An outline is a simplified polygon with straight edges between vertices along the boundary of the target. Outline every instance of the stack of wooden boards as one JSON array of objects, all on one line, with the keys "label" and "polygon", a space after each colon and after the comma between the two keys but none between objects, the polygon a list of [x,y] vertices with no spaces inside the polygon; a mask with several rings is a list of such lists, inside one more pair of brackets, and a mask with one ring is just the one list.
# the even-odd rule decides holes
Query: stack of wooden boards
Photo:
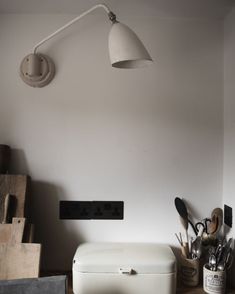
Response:
[{"label": "stack of wooden boards", "polygon": [[35,278],[39,276],[41,249],[41,244],[29,243],[27,242],[32,242],[33,237],[32,235],[33,229],[32,231],[33,226],[31,225],[26,226],[28,213],[27,206],[28,202],[27,199],[30,180],[29,176],[19,175],[0,175],[0,252],[0,280],[5,280],[27,278]]}]

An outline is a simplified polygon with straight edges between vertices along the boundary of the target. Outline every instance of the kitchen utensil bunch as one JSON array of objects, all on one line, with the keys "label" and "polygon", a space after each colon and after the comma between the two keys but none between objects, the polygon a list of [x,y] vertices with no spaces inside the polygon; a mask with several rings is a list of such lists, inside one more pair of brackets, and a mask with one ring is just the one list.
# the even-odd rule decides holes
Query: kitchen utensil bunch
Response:
[{"label": "kitchen utensil bunch", "polygon": [[[194,224],[192,220],[189,217],[188,213],[187,208],[183,200],[176,196],[175,201],[175,206],[179,214],[180,220],[184,230],[186,240],[183,242],[181,232],[178,237],[177,233],[176,235],[181,247],[182,254],[185,258],[196,259],[200,259],[202,252],[202,248],[203,244],[215,243],[218,235],[222,226],[223,212],[221,208],[215,208],[212,212],[210,218],[206,218]],[[189,224],[193,232],[194,237],[189,237],[188,232]]]},{"label": "kitchen utensil bunch", "polygon": [[[213,275],[219,279],[216,283],[225,284],[226,271],[231,267],[233,260],[233,239],[231,238],[227,240],[225,237],[221,238],[222,233],[220,231],[223,224],[223,210],[220,208],[213,209],[210,217],[195,223],[190,219],[187,208],[184,202],[181,198],[177,197],[175,199],[175,206],[180,218],[181,223],[184,231],[183,237],[181,233],[175,235],[181,247],[181,272],[182,280],[186,285],[195,286],[199,283],[199,261],[203,256],[203,261],[205,258],[204,273],[204,282],[207,281],[204,290],[208,293],[223,293],[225,286],[221,287],[221,291],[216,285],[210,284],[215,280]],[[189,231],[193,233],[193,237],[189,235],[188,231],[189,227],[192,229]],[[214,292],[213,287],[217,288],[218,292]]]},{"label": "kitchen utensil bunch", "polygon": [[230,268],[232,264],[233,260],[233,254],[232,256],[233,246],[233,239],[231,238],[227,241],[224,239],[218,239],[218,243],[216,247],[212,246],[209,248],[208,253],[208,268],[212,271],[223,271]]}]

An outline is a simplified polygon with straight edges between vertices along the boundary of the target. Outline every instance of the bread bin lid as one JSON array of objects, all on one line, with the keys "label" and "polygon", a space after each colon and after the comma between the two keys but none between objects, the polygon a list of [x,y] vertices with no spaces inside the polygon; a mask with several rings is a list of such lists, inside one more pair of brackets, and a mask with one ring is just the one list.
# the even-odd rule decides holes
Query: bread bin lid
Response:
[{"label": "bread bin lid", "polygon": [[148,274],[163,274],[175,272],[176,270],[175,256],[169,246],[165,245],[148,243],[84,243],[78,247],[73,260],[73,270],[84,273],[130,273],[141,274],[139,273]]}]

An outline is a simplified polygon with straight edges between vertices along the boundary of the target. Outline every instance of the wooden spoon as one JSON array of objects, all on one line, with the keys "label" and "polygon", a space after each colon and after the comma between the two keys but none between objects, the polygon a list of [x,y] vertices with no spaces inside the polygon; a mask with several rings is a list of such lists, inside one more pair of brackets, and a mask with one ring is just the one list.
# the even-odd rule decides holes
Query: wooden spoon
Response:
[{"label": "wooden spoon", "polygon": [[184,218],[180,217],[180,221],[185,231],[185,232],[187,243],[189,243],[188,232],[188,220]]},{"label": "wooden spoon", "polygon": [[208,226],[208,233],[212,235],[216,235],[220,230],[222,225],[223,219],[223,212],[221,208],[216,208],[212,211],[211,216],[211,222]]},{"label": "wooden spoon", "polygon": [[[197,232],[192,222],[189,220],[188,215],[187,209],[185,204],[181,198],[177,197],[175,199],[175,206],[177,211],[182,219],[184,219],[184,224],[182,222],[183,222],[181,219],[181,223],[183,224],[183,226],[186,226],[186,222],[190,224],[196,236],[197,234]],[[187,227],[188,229],[188,225],[187,223]]]}]

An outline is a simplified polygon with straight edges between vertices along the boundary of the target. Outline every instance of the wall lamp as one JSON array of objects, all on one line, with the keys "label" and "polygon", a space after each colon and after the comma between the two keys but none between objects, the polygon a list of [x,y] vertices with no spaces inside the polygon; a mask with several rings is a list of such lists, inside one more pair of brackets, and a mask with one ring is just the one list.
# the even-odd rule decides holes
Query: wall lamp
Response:
[{"label": "wall lamp", "polygon": [[35,87],[43,87],[50,83],[55,74],[55,66],[51,59],[47,56],[38,52],[38,48],[46,42],[58,34],[72,25],[83,17],[90,13],[97,8],[103,8],[107,13],[112,25],[109,35],[109,52],[111,64],[113,67],[120,68],[133,68],[142,67],[153,61],[142,43],[135,33],[130,28],[116,20],[116,15],[104,4],[97,4],[72,20],[42,40],[33,47],[33,52],[25,57],[21,63],[20,68],[20,75],[23,81],[30,86]]}]

